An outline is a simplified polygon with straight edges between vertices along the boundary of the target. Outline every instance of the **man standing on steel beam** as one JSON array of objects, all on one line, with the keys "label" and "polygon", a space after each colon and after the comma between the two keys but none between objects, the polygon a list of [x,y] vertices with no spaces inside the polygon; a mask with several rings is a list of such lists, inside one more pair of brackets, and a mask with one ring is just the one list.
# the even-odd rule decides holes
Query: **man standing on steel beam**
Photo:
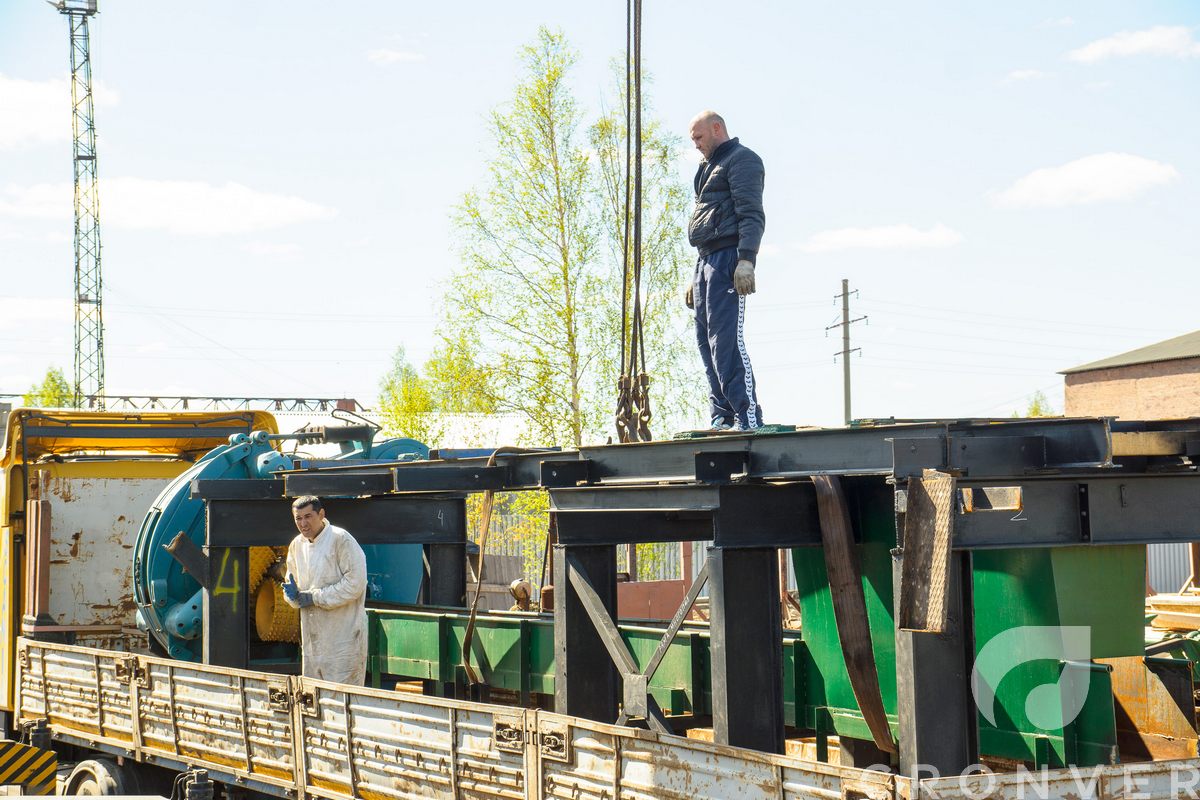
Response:
[{"label": "man standing on steel beam", "polygon": [[364,684],[367,658],[367,621],[365,611],[367,576],[364,552],[352,536],[345,530],[330,524],[325,518],[325,511],[319,498],[309,495],[296,498],[292,505],[294,520],[299,533],[290,544],[286,561],[288,575],[283,587],[286,603],[300,610],[303,676],[360,686]]},{"label": "man standing on steel beam", "polygon": [[690,122],[690,138],[704,157],[694,179],[696,202],[688,231],[690,244],[696,247],[699,253],[695,274],[686,294],[687,307],[694,309],[698,344],[710,387],[710,410],[713,429],[754,430],[762,425],[762,412],[756,397],[755,380],[743,336],[746,296],[755,292],[755,262],[765,227],[765,215],[762,201],[765,171],[761,157],[729,136],[724,119],[714,111],[703,111]]}]

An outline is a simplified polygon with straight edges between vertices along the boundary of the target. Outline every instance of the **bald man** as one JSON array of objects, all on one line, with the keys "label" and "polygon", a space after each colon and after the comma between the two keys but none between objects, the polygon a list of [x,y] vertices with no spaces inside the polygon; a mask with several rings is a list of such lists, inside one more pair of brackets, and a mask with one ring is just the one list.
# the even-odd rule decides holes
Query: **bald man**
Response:
[{"label": "bald man", "polygon": [[762,412],[756,397],[755,380],[743,336],[746,296],[755,292],[755,264],[766,221],[762,201],[765,171],[761,157],[729,136],[724,119],[711,110],[698,114],[690,124],[690,138],[703,157],[694,180],[696,202],[689,228],[689,242],[698,249],[699,256],[693,280],[686,293],[687,307],[694,309],[697,339],[710,387],[710,410],[713,430],[752,430],[762,425]]}]

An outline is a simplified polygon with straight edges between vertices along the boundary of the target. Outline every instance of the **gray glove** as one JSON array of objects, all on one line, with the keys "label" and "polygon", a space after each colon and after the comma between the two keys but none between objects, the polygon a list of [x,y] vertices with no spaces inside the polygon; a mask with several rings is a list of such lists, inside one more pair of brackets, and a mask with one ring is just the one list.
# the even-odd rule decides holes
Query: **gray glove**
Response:
[{"label": "gray glove", "polygon": [[733,275],[733,283],[736,290],[739,295],[746,295],[755,293],[755,269],[754,264],[749,261],[743,259],[738,262]]},{"label": "gray glove", "polygon": [[685,304],[687,308],[694,309],[694,283],[688,283],[685,294]]},{"label": "gray glove", "polygon": [[291,601],[297,603],[300,608],[306,608],[312,606],[314,602],[310,592],[299,592],[295,577],[289,574],[287,582],[283,584],[282,588],[286,598]]}]

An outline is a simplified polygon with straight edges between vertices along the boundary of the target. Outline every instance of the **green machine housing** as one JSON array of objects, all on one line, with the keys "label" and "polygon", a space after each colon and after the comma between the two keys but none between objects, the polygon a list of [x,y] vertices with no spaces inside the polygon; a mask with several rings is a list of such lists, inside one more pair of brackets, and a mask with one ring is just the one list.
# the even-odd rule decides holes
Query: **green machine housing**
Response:
[{"label": "green machine housing", "polygon": [[[993,639],[1003,652],[990,651],[1007,663],[994,690],[992,714],[978,709],[979,753],[1048,766],[1107,764],[1118,759],[1117,709],[1108,665],[1095,660],[1144,656],[1145,548],[1142,544],[983,550],[965,556],[973,623],[973,663],[978,664]],[[836,625],[826,565],[819,549],[795,549],[793,553],[807,658],[796,666],[805,672],[798,726],[849,738],[872,739],[852,691]],[[881,695],[894,735],[896,731],[896,659],[893,556],[898,537],[892,490],[877,483],[848,481],[849,500],[861,541],[856,544]],[[1044,645],[1061,642],[1061,629],[1085,630],[1082,651],[1058,655]],[[1043,629],[1048,636],[1029,635]],[[1004,635],[1020,629],[1021,636]],[[1056,713],[1062,724],[1053,725]]]}]

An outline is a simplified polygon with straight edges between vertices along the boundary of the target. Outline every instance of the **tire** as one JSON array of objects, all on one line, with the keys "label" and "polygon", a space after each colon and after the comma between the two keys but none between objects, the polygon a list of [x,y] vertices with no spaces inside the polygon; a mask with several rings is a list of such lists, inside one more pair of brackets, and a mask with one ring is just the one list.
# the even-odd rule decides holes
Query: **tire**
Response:
[{"label": "tire", "polygon": [[82,761],[75,765],[68,776],[64,788],[64,795],[98,796],[138,794],[137,782],[130,771],[111,760],[102,758]]}]

